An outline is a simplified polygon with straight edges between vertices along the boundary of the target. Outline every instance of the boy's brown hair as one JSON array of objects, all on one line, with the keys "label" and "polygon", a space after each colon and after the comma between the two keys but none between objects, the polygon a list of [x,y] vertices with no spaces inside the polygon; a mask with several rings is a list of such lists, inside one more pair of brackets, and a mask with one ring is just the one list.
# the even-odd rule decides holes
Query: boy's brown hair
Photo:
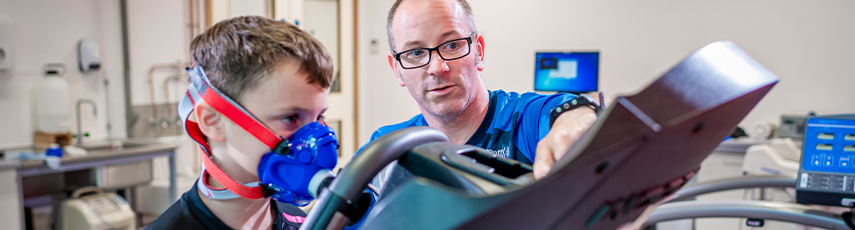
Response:
[{"label": "boy's brown hair", "polygon": [[330,87],[334,70],[329,53],[320,42],[307,33],[290,23],[273,20],[258,16],[243,16],[225,20],[218,23],[209,28],[203,33],[194,38],[190,46],[192,57],[196,65],[200,65],[204,69],[207,76],[216,88],[235,100],[239,100],[243,93],[252,88],[268,76],[269,72],[274,70],[276,64],[284,60],[294,60],[300,65],[300,70],[308,75],[308,83],[318,85],[323,88]]}]

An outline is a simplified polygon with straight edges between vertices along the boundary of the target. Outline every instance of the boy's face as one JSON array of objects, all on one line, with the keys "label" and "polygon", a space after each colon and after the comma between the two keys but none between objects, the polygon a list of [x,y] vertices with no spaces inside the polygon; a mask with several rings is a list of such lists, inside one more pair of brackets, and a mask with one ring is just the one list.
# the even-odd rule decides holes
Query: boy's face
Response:
[{"label": "boy's face", "polygon": [[[327,100],[330,88],[323,88],[316,84],[307,83],[307,73],[297,71],[301,68],[296,61],[287,60],[281,62],[259,83],[241,96],[239,103],[277,135],[288,138],[303,126],[319,120],[328,107]],[[243,182],[258,181],[257,171],[261,157],[271,150],[244,130],[227,119],[224,126],[227,147],[228,145],[227,156],[221,157],[222,162],[217,162],[234,178]],[[242,176],[232,175],[236,173]]]}]

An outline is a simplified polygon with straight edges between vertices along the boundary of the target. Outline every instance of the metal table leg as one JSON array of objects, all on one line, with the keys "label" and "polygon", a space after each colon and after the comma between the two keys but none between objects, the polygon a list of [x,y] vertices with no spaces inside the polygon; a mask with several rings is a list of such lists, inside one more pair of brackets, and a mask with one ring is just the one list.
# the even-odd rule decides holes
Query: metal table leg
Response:
[{"label": "metal table leg", "polygon": [[23,186],[22,182],[23,178],[19,172],[16,172],[17,181],[16,181],[18,192],[19,213],[20,225],[21,230],[26,230],[26,226],[25,213],[26,211],[24,207],[24,201]]},{"label": "metal table leg", "polygon": [[169,195],[170,203],[177,201],[176,191],[177,187],[177,181],[175,157],[175,151],[173,148],[168,155],[169,167]]}]

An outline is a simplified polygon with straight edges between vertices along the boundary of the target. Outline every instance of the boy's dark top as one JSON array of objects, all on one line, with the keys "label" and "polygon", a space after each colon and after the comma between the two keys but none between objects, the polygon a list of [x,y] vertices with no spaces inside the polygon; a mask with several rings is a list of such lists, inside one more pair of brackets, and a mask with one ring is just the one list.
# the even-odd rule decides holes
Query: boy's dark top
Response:
[{"label": "boy's dark top", "polygon": [[[144,228],[146,229],[231,229],[212,213],[204,204],[198,194],[198,189],[194,183],[193,188],[183,194],[179,200],[172,205],[153,222]],[[281,214],[275,217],[272,228],[278,230],[297,230],[305,219],[306,213],[294,206],[284,203],[277,202],[273,199],[273,212]]]}]

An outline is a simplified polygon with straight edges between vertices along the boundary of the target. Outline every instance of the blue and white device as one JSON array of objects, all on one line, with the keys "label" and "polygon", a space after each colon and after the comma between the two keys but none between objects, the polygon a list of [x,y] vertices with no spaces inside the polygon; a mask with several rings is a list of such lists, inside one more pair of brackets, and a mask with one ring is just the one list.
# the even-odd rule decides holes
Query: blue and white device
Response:
[{"label": "blue and white device", "polygon": [[796,203],[836,206],[855,207],[855,168],[853,164],[855,160],[855,113],[845,115],[837,115],[808,117],[803,144],[803,151],[796,189]]}]

